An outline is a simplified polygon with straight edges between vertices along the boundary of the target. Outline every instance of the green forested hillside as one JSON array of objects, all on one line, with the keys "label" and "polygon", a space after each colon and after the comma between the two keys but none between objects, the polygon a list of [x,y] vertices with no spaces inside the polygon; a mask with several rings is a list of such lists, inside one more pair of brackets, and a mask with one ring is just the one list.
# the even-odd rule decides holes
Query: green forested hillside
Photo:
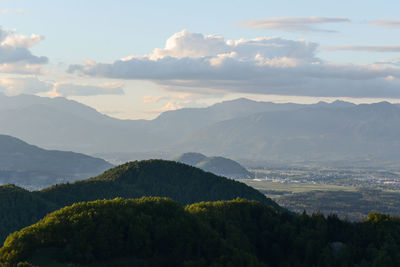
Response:
[{"label": "green forested hillside", "polygon": [[87,201],[97,199],[123,197],[160,196],[165,197],[169,197],[181,203],[185,204],[203,201],[228,200],[240,197],[259,201],[271,205],[278,208],[279,206],[256,190],[242,183],[214,175],[184,164],[171,161],[157,160],[149,160],[145,161],[137,161],[121,165],[108,171],[94,178],[70,184],[65,184],[53,186],[38,192],[41,197],[47,200],[64,206],[79,201]]},{"label": "green forested hillside", "polygon": [[[183,204],[188,204],[203,201],[228,200],[240,197],[259,201],[279,209],[278,205],[256,190],[244,184],[208,173],[196,168],[176,162],[159,160],[149,160],[128,163],[114,168],[99,176],[90,179],[69,184],[63,184],[50,187],[40,191],[30,192],[20,188],[13,186],[0,187],[0,199],[2,199],[0,214],[2,218],[0,222],[0,238],[2,242],[9,233],[36,222],[50,211],[81,201],[90,201],[100,199],[112,199],[117,197],[134,198],[145,196],[154,196],[169,197]],[[13,189],[8,191],[9,187]]]},{"label": "green forested hillside", "polygon": [[370,214],[366,221],[357,223],[341,221],[335,216],[311,215],[294,215],[271,207],[258,202],[239,199],[229,201],[201,202],[184,207],[170,199],[160,198],[142,198],[140,199],[127,199],[102,200],[75,204],[52,213],[37,223],[9,236],[0,251],[0,263],[4,266],[15,266],[21,262],[44,266],[67,266],[78,264],[82,266],[400,266],[400,219],[380,214]]},{"label": "green forested hillside", "polygon": [[37,221],[42,218],[48,213],[60,207],[53,204],[26,190],[13,185],[0,186],[0,242],[2,242],[9,233],[20,229]]}]

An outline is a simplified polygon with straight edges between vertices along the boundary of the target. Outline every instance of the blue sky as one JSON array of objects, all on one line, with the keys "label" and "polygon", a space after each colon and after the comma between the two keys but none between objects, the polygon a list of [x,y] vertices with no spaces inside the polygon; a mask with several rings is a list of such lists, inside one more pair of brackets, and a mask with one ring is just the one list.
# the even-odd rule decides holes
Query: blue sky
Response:
[{"label": "blue sky", "polygon": [[[399,15],[400,5],[398,1],[212,1],[14,1],[2,0],[0,7],[1,27],[9,34],[14,30],[23,36],[39,35],[44,38],[27,48],[33,55],[47,57],[48,63],[40,65],[41,73],[21,73],[17,71],[3,71],[0,86],[7,94],[29,93],[52,95],[45,91],[52,88],[53,92],[90,105],[103,112],[122,118],[151,118],[164,110],[190,106],[200,106],[240,96],[246,96],[254,99],[278,101],[314,102],[322,99],[331,100],[339,98],[361,102],[386,99],[396,102],[400,95],[397,91],[400,36]],[[252,40],[263,37],[300,42],[296,44],[284,44],[293,49],[292,45],[305,45],[298,40],[318,44],[310,57],[288,62],[293,52],[280,51],[278,56],[264,50],[262,67],[256,73],[277,71],[287,67],[298,76],[298,81],[304,81],[303,72],[309,79],[304,86],[297,89],[281,84],[279,80],[264,80],[260,83],[254,72],[254,64],[260,67],[259,61],[250,61],[250,54],[244,61],[241,50],[231,47],[199,55],[183,53],[188,60],[178,56],[179,51],[159,51],[163,56],[157,55],[157,65],[152,58],[144,62],[132,57],[123,71],[132,71],[123,77],[117,73],[112,63],[129,56],[141,57],[152,54],[155,48],[163,49],[167,39],[185,29],[186,33],[179,35],[185,47],[190,43],[194,50],[198,48],[193,34],[202,34],[205,40],[207,35],[218,35],[225,40]],[[233,52],[222,64],[227,68],[215,73],[208,69],[200,68],[195,64],[206,64],[198,58],[216,58]],[[168,73],[168,78],[162,68],[181,68],[183,63],[202,75],[198,78],[192,73]],[[138,73],[138,61],[160,70],[156,74]],[[249,71],[250,83],[245,76],[238,82],[234,73],[227,73],[239,65],[240,73]],[[340,69],[344,69],[356,77],[377,75],[375,80],[347,77],[343,80]],[[41,81],[45,90],[25,90],[20,87],[29,82],[29,86],[40,86]],[[316,72],[323,76],[337,75],[332,78],[321,80],[315,79]],[[321,74],[313,68],[317,61],[323,62]],[[110,71],[99,71],[100,64],[109,64]],[[74,71],[66,73],[70,65],[80,65]],[[87,59],[95,61],[96,68],[87,63]],[[316,90],[318,86],[329,89],[323,92]],[[164,57],[171,57],[175,62],[167,62]],[[340,88],[335,91],[334,87],[349,87],[347,91]],[[311,23],[310,17],[316,18],[317,23]],[[21,85],[10,88],[13,82]],[[218,81],[210,82],[207,76]],[[108,94],[104,95],[105,88],[109,88]],[[298,28],[299,24],[309,28]],[[364,91],[360,87],[371,87]],[[130,69],[134,63],[135,72]],[[328,18],[337,22],[327,22]],[[261,26],[267,21],[269,26]],[[254,51],[253,60],[258,51]]]}]

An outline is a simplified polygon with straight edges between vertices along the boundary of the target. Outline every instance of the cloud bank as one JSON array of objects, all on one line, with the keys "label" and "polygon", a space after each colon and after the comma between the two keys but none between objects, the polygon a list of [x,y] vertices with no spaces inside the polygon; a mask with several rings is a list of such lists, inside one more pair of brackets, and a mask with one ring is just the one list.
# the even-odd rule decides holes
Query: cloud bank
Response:
[{"label": "cloud bank", "polygon": [[168,39],[164,48],[157,48],[149,55],[128,57],[117,60],[112,63],[101,63],[91,62],[86,64],[69,66],[68,72],[90,76],[123,79],[135,79],[150,80],[162,86],[168,90],[208,94],[213,93],[226,93],[231,92],[288,95],[334,97],[375,97],[400,98],[400,68],[381,64],[362,65],[352,64],[339,64],[332,62],[326,62],[317,57],[318,44],[301,40],[291,40],[275,37],[267,37],[251,39],[225,40],[222,36],[214,35],[205,35],[184,30],[175,34]]},{"label": "cloud bank", "polygon": [[32,54],[30,48],[37,44],[44,39],[44,37],[36,34],[32,34],[31,36],[27,36],[19,34],[14,31],[7,31],[0,27],[0,72],[7,73],[20,73],[25,74],[30,73],[34,73],[36,74],[41,72],[41,65],[48,63],[48,58],[44,56],[37,56]]},{"label": "cloud bank", "polygon": [[299,18],[285,17],[278,17],[276,18],[269,18],[249,20],[241,21],[240,24],[245,27],[251,29],[263,29],[270,30],[268,29],[279,30],[289,32],[301,32],[305,33],[310,32],[325,32],[332,33],[337,31],[332,30],[317,28],[321,24],[350,22],[350,20],[346,18],[338,18],[316,17],[303,17]]}]

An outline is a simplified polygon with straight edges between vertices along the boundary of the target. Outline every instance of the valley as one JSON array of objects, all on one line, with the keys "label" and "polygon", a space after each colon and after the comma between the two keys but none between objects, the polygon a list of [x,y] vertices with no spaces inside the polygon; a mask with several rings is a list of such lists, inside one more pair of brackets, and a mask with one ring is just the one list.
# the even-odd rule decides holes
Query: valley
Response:
[{"label": "valley", "polygon": [[344,219],[355,221],[363,220],[371,211],[375,211],[395,215],[400,214],[400,172],[396,169],[388,171],[389,170],[370,168],[345,168],[341,169],[304,163],[302,167],[298,166],[285,167],[281,165],[276,165],[250,170],[256,174],[256,179],[240,179],[238,180],[257,189],[274,200],[282,206],[299,213],[305,211],[310,214],[314,212],[321,212],[327,215],[334,213]]}]

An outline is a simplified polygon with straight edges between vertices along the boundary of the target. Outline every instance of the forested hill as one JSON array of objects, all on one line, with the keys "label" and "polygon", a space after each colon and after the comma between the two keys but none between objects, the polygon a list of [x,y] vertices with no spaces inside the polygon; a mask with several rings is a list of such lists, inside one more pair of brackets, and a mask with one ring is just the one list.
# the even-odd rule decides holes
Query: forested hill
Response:
[{"label": "forested hill", "polygon": [[156,196],[169,197],[181,203],[186,204],[202,201],[229,200],[238,197],[254,200],[279,208],[277,204],[258,191],[242,183],[206,172],[194,167],[173,161],[157,160],[148,160],[144,161],[137,161],[124,164],[109,170],[99,176],[70,184],[64,184],[53,186],[38,192],[41,197],[47,200],[64,206],[79,201],[87,201],[97,199],[121,197]]},{"label": "forested hill", "polygon": [[5,266],[104,266],[338,266],[400,266],[400,219],[380,214],[370,214],[366,221],[357,223],[342,221],[335,216],[325,218],[322,214],[306,215],[295,215],[280,211],[258,202],[239,199],[229,201],[205,202],[194,204],[184,207],[170,199],[162,198],[118,199],[111,200],[99,200],[91,202],[82,202],[53,212],[37,223],[9,236],[0,251],[0,265]]},{"label": "forested hill", "polygon": [[30,192],[14,186],[6,186],[0,187],[0,232],[0,239],[3,240],[9,233],[36,222],[50,211],[81,201],[90,201],[100,199],[110,199],[118,197],[129,198],[135,198],[145,196],[156,196],[169,197],[183,204],[188,204],[203,201],[230,200],[239,197],[254,200],[281,209],[277,204],[256,190],[242,183],[218,176],[184,164],[171,161],[154,160],[138,161],[124,164],[109,170],[96,177],[74,183],[57,185],[38,191]]}]

